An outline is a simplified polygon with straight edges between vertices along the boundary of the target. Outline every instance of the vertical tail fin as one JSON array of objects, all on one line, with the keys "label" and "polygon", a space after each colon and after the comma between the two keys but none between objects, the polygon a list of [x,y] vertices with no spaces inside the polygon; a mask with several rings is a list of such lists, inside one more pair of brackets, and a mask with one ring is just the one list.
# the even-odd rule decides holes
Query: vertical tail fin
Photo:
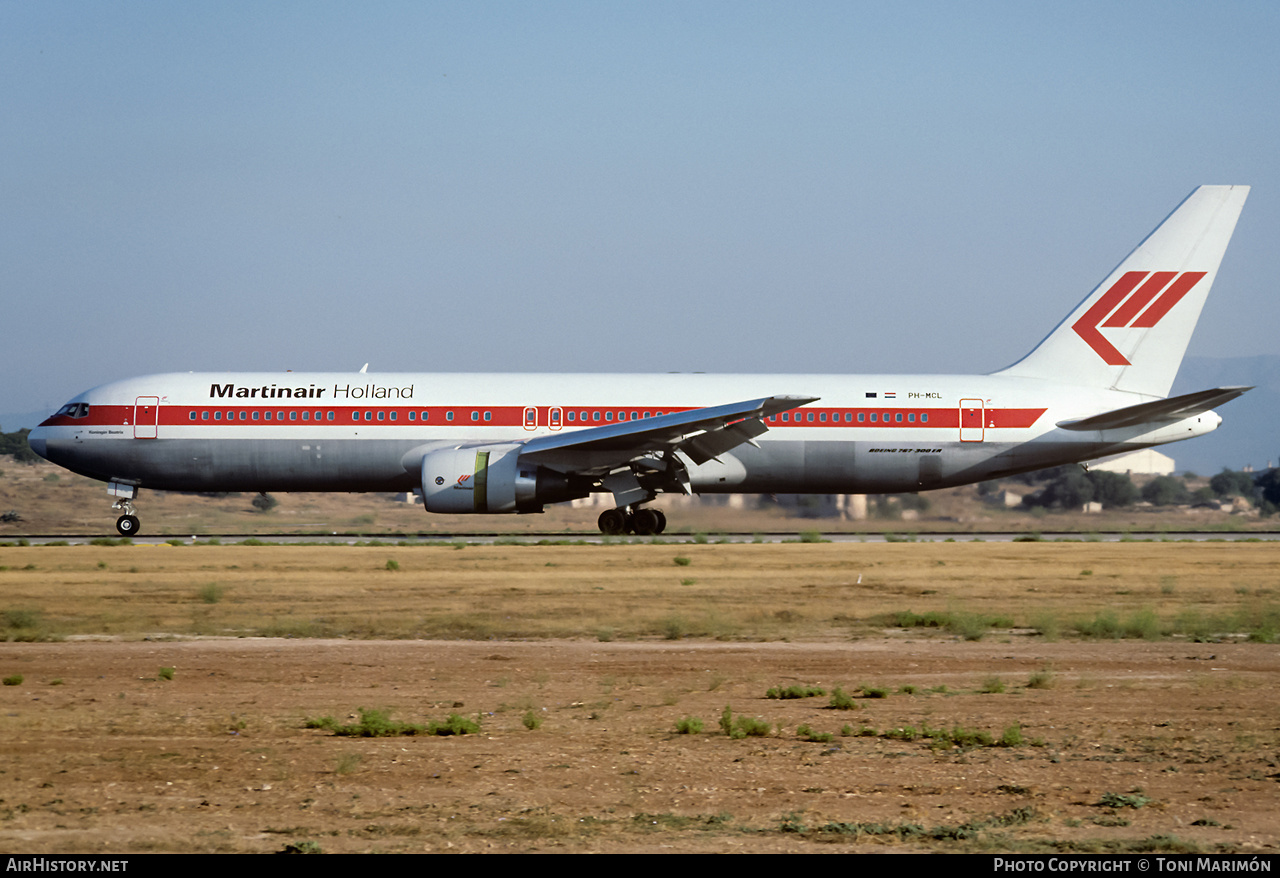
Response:
[{"label": "vertical tail fin", "polygon": [[1167,396],[1249,191],[1248,186],[1201,186],[1191,193],[1096,289],[1025,358],[996,374],[1111,388],[1158,397]]}]

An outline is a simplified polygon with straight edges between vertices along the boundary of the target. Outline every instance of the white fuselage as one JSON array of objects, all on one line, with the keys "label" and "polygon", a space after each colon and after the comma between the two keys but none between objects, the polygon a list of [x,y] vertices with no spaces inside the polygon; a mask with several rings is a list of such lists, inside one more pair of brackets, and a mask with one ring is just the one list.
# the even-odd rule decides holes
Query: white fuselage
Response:
[{"label": "white fuselage", "polygon": [[818,401],[764,419],[768,432],[706,462],[688,465],[690,487],[697,492],[845,493],[909,492],[968,483],[1187,438],[1213,430],[1221,420],[1208,411],[1153,432],[1148,428],[1083,432],[1060,429],[1056,423],[1147,401],[1152,397],[1009,376],[903,375],[733,375],[687,374],[629,375],[512,374],[189,373],[147,376],[106,384],[78,396],[30,435],[33,448],[50,460],[92,478],[145,488],[197,491],[400,491],[418,488],[422,456],[436,448],[518,442],[540,436],[628,422],[770,394],[818,397]]}]

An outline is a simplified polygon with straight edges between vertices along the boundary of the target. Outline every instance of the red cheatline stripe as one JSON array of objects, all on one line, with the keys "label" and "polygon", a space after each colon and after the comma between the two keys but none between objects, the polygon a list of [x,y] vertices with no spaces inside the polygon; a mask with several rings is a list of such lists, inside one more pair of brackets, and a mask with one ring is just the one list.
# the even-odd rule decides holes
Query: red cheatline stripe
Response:
[{"label": "red cheatline stripe", "polygon": [[1154,304],[1150,307],[1132,324],[1134,328],[1149,328],[1155,326],[1171,308],[1205,276],[1206,272],[1186,272],[1173,283]]},{"label": "red cheatline stripe", "polygon": [[[264,412],[268,409],[255,407],[243,409],[221,406],[206,407],[168,404],[160,406],[160,426],[206,429],[212,427],[252,427],[267,430],[283,428],[336,427],[366,431],[383,428],[402,428],[465,431],[470,428],[521,428],[524,424],[522,407],[503,407],[486,409],[479,407],[377,407],[368,410],[387,414],[383,420],[364,420],[364,407],[271,406],[273,420],[240,418],[240,412]],[[807,409],[791,413],[785,423],[779,415],[765,419],[770,428],[936,429],[954,428],[960,426],[960,414],[956,407],[907,407]],[[134,417],[134,405],[111,406],[94,405],[86,419],[50,418],[45,424],[89,427],[131,427]],[[1001,428],[1027,428],[1033,426],[1046,408],[985,408],[985,426]],[[614,406],[606,410],[616,413],[613,422],[584,419],[560,424],[567,429],[585,428],[629,421],[631,407],[626,407],[626,421],[616,418],[623,408]],[[321,411],[325,417],[308,420],[273,417],[279,411],[295,413]],[[234,419],[188,418],[191,411],[235,412]],[[492,421],[470,421],[470,411],[493,412]],[[429,420],[408,420],[407,413],[411,410],[416,413],[430,412]],[[563,409],[586,414],[605,409],[571,406]],[[539,428],[547,427],[546,408],[540,407]],[[454,421],[446,420],[444,413],[450,410],[456,412]],[[353,410],[361,413],[361,421],[351,420]],[[394,422],[389,418],[392,410],[400,415]],[[681,408],[664,408],[664,412],[685,411]],[[335,421],[326,419],[329,411],[335,412]],[[915,421],[907,419],[914,413]],[[895,420],[900,413],[903,421]]]},{"label": "red cheatline stripe", "polygon": [[1178,272],[1155,272],[1129,297],[1116,310],[1101,326],[1107,327],[1124,327],[1176,276]]}]

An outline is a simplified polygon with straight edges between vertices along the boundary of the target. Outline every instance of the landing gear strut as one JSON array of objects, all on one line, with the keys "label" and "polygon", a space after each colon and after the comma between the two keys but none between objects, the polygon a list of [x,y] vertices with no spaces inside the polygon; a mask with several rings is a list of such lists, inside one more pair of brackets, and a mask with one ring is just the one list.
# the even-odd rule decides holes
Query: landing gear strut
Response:
[{"label": "landing gear strut", "polygon": [[607,535],[621,535],[627,533],[633,533],[639,535],[657,535],[664,531],[667,523],[665,514],[657,509],[628,507],[606,510],[598,517],[598,525],[601,532]]}]

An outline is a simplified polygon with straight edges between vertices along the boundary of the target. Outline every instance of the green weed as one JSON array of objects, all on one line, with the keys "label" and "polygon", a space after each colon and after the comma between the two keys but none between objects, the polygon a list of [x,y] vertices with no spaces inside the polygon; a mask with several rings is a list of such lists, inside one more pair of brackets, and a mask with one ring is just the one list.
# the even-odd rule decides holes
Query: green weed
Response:
[{"label": "green weed", "polygon": [[691,717],[686,717],[677,721],[675,726],[677,733],[685,735],[692,735],[701,734],[704,728],[703,720]]},{"label": "green weed", "polygon": [[783,700],[800,699],[825,695],[825,690],[815,687],[796,684],[785,688],[773,687],[766,691],[766,698]]}]

